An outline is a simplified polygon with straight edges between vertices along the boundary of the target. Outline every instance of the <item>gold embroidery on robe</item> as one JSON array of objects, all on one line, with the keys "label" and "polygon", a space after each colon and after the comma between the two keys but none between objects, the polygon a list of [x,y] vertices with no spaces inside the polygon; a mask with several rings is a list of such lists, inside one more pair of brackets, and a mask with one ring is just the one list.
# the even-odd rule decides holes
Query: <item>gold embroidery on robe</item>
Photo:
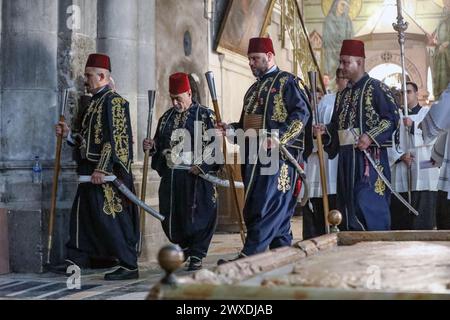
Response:
[{"label": "gold embroidery on robe", "polygon": [[295,138],[298,134],[300,134],[303,128],[303,123],[299,120],[293,120],[291,124],[288,129],[285,133],[280,140],[280,143],[284,145],[284,144],[288,143],[291,139]]},{"label": "gold embroidery on robe", "polygon": [[110,215],[114,218],[116,217],[116,214],[121,213],[123,210],[122,203],[121,205],[122,200],[117,196],[113,189],[111,185],[107,184],[103,184],[102,186],[104,194],[104,203],[103,210],[105,214]]},{"label": "gold embroidery on robe", "polygon": [[274,110],[273,115],[271,119],[274,121],[283,123],[287,120],[288,114],[284,104],[283,97],[282,93],[286,82],[287,82],[288,78],[287,76],[280,78],[280,87],[278,92],[274,97]]},{"label": "gold embroidery on robe", "polygon": [[[377,181],[375,183],[375,192],[381,196],[385,196],[384,195],[386,189],[386,186],[382,179],[378,176]],[[383,167],[382,166],[378,166],[378,167],[381,172],[383,171]]]},{"label": "gold embroidery on robe", "polygon": [[103,172],[108,172],[108,166],[111,158],[112,150],[111,144],[108,142],[109,143],[105,143],[102,150],[101,157],[97,166],[97,169],[101,170]]},{"label": "gold embroidery on robe", "polygon": [[127,133],[128,127],[126,120],[125,108],[122,104],[124,100],[121,98],[114,98],[112,101],[112,115],[113,137],[115,145],[115,149],[116,155],[124,167],[128,171],[129,169],[129,137]]},{"label": "gold embroidery on robe", "polygon": [[284,193],[285,193],[291,189],[289,172],[287,164],[283,164],[280,170],[279,176],[278,179],[278,190]]}]

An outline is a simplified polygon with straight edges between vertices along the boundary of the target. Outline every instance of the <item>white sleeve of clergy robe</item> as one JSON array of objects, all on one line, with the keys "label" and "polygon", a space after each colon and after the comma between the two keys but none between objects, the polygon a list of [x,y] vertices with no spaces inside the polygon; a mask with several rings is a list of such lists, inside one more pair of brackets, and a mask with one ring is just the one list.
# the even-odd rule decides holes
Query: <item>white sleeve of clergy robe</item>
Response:
[{"label": "white sleeve of clergy robe", "polygon": [[441,96],[439,101],[432,105],[430,110],[422,122],[421,126],[423,133],[423,138],[426,144],[427,143],[445,132],[450,129],[450,83],[448,88],[443,92]]}]

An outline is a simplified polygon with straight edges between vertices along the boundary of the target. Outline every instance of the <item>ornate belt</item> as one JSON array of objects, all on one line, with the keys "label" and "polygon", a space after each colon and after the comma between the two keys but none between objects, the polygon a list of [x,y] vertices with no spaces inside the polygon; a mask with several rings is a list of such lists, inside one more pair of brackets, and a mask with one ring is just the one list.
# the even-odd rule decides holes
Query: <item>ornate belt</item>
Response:
[{"label": "ornate belt", "polygon": [[[349,129],[345,129],[343,130],[338,130],[338,133],[340,146],[353,145],[355,145],[357,142],[355,135]],[[358,136],[360,134],[360,130],[359,128],[355,128],[354,131]]]},{"label": "ornate belt", "polygon": [[262,115],[252,114],[247,114],[249,115],[244,115],[244,125],[243,123],[244,130],[253,129],[257,130],[262,129],[263,129],[263,117]]}]

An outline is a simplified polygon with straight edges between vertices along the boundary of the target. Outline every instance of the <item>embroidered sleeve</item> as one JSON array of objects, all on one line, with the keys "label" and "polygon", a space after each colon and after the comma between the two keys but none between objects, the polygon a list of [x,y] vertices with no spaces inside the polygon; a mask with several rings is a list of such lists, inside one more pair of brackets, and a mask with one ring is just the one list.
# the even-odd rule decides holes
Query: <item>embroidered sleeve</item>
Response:
[{"label": "embroidered sleeve", "polygon": [[116,94],[106,101],[106,109],[107,125],[105,125],[103,131],[104,135],[101,159],[99,163],[99,171],[102,163],[104,163],[103,158],[111,163],[111,167],[118,163],[128,174],[131,168],[132,156],[131,142],[132,140],[131,125],[127,101]]},{"label": "embroidered sleeve", "polygon": [[112,151],[111,144],[108,142],[104,144],[101,152],[101,156],[97,166],[96,170],[108,175],[112,174],[112,166],[111,155]]},{"label": "embroidered sleeve", "polygon": [[130,156],[129,152],[130,146],[129,124],[125,113],[126,109],[124,99],[120,98],[114,98],[112,101],[112,135],[113,141],[115,148],[115,155],[119,161],[122,166],[128,171],[129,170]]},{"label": "embroidered sleeve", "polygon": [[367,125],[370,129],[366,133],[378,147],[389,142],[392,137],[392,135],[399,125],[399,119],[400,119],[397,106],[388,87],[382,83],[374,86],[373,90],[368,90],[368,95],[364,97],[365,108],[366,112]]},{"label": "embroidered sleeve", "polygon": [[286,129],[280,129],[280,143],[289,145],[293,143],[300,134],[304,128],[305,123],[307,123],[310,117],[309,104],[307,95],[299,86],[298,82],[292,76],[286,83],[283,94],[283,100],[285,104],[287,113],[286,122]]},{"label": "embroidered sleeve", "polygon": [[285,144],[286,144],[293,139],[298,136],[301,132],[303,128],[303,123],[299,120],[294,120],[286,131],[283,135],[281,139],[280,138],[280,143],[284,145]]},{"label": "embroidered sleeve", "polygon": [[391,121],[385,120],[381,120],[378,126],[373,128],[369,131],[368,130],[367,134],[379,148],[380,146],[380,144],[378,143],[376,138],[381,134],[385,132],[390,129],[392,125]]}]

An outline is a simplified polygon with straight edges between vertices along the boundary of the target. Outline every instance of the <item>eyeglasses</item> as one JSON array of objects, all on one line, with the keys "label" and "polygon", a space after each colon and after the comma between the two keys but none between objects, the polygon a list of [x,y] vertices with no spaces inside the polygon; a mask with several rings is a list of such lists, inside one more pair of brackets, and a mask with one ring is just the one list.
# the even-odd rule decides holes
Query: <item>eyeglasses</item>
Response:
[{"label": "eyeglasses", "polygon": [[[413,90],[408,90],[406,91],[408,95],[409,94],[413,93]],[[401,91],[402,95],[404,92],[405,91]]]}]

